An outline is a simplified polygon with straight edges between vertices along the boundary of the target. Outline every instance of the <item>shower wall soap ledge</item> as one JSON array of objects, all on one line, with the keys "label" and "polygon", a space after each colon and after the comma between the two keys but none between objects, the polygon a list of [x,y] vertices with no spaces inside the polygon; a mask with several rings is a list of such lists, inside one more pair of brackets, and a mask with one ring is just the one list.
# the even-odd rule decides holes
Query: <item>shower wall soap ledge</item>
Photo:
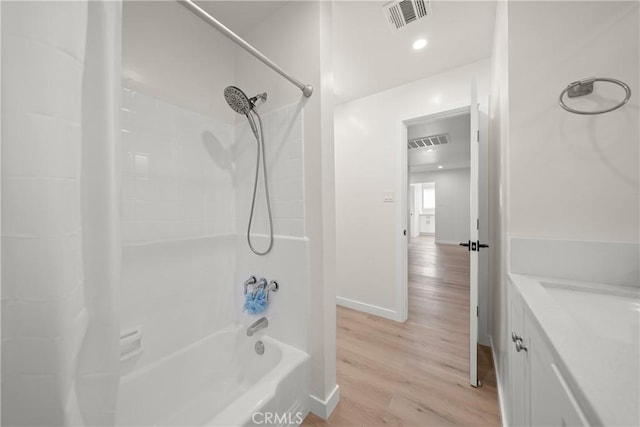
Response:
[{"label": "shower wall soap ledge", "polygon": [[124,362],[137,356],[143,352],[143,330],[142,326],[137,326],[136,328],[122,333],[120,337],[120,361]]}]

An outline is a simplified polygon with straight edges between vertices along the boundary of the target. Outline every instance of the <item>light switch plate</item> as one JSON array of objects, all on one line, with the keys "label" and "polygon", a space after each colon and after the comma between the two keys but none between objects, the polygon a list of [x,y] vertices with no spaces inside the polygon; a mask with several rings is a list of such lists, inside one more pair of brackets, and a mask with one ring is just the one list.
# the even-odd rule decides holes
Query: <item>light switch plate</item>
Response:
[{"label": "light switch plate", "polygon": [[385,191],[383,201],[386,203],[393,203],[394,201],[394,192],[390,191]]}]

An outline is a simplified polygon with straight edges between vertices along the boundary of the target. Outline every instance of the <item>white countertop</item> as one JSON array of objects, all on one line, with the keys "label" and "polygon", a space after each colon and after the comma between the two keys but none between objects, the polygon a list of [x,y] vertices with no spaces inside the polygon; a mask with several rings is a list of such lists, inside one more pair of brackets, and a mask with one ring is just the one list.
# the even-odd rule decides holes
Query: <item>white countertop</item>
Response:
[{"label": "white countertop", "polygon": [[[638,320],[640,316],[639,288],[616,286],[509,273],[511,283],[517,288],[545,335],[569,385],[590,423],[600,425],[640,426],[640,329]],[[575,291],[573,295],[563,294],[564,290]],[[633,318],[635,312],[638,318]]]}]

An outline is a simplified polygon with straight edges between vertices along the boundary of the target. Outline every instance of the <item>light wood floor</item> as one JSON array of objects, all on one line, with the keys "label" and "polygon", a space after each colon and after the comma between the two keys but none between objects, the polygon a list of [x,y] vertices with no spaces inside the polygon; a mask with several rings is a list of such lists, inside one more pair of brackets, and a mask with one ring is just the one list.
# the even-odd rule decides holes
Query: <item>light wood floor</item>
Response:
[{"label": "light wood floor", "polygon": [[340,402],[327,422],[310,413],[302,426],[406,426],[501,425],[495,376],[490,350],[479,345],[478,376],[485,385],[477,389],[468,385],[469,287],[468,280],[469,257],[466,248],[435,244],[432,237],[420,237],[412,240],[409,250],[409,314],[407,322],[399,323],[341,307],[337,311],[337,381],[340,386]]}]

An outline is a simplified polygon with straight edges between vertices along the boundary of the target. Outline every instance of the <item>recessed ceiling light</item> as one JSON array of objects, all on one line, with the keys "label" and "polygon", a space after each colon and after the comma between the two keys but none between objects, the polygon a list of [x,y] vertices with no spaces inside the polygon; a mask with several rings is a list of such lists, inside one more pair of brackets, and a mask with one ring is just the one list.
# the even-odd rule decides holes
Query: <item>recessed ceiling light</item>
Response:
[{"label": "recessed ceiling light", "polygon": [[426,151],[429,152],[433,152],[433,150],[434,149],[430,148]]},{"label": "recessed ceiling light", "polygon": [[443,165],[438,165],[438,169],[442,169],[443,167]]},{"label": "recessed ceiling light", "polygon": [[412,46],[414,50],[419,50],[424,48],[427,44],[427,40],[425,39],[417,39],[413,44]]}]

